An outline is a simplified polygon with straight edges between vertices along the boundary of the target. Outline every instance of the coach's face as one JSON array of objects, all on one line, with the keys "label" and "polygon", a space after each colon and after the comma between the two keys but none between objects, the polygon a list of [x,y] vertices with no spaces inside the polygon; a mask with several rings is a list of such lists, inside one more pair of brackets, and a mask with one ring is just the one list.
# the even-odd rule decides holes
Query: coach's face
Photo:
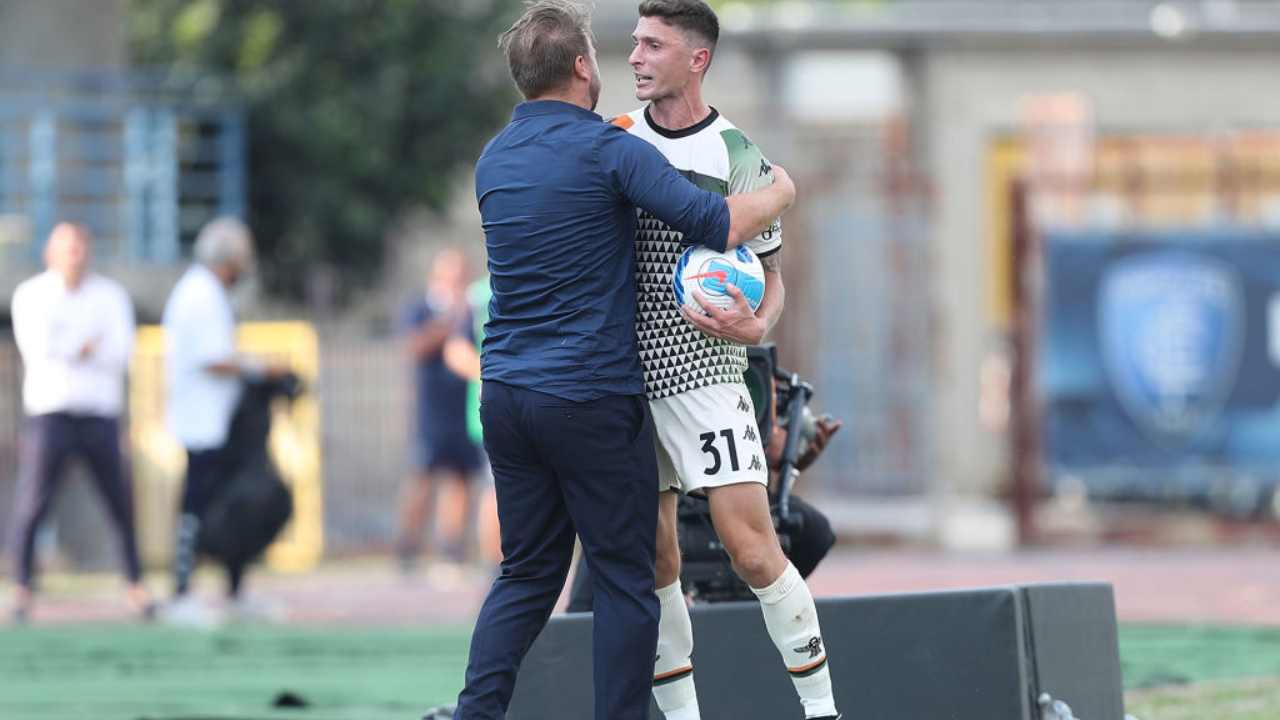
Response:
[{"label": "coach's face", "polygon": [[633,35],[634,48],[629,58],[634,73],[637,100],[654,101],[679,94],[689,82],[692,72],[693,51],[684,34],[661,18],[653,17],[640,17]]}]

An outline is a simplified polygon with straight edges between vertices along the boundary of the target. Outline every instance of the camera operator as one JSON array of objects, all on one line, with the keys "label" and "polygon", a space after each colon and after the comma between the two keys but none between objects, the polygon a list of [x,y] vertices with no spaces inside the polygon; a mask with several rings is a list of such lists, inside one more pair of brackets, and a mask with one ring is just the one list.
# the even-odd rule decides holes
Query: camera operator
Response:
[{"label": "camera operator", "polygon": [[[790,546],[787,555],[804,579],[809,576],[835,543],[836,538],[825,515],[800,497],[793,494],[790,499],[790,513],[799,517],[799,522],[790,522]],[[813,420],[812,435],[796,462],[797,469],[804,472],[824,451],[830,439],[843,426],[841,421],[825,415]],[[772,504],[776,503],[781,483],[780,471],[786,436],[784,425],[774,420],[769,440],[766,444],[765,453],[770,473],[769,482],[769,493]]]}]

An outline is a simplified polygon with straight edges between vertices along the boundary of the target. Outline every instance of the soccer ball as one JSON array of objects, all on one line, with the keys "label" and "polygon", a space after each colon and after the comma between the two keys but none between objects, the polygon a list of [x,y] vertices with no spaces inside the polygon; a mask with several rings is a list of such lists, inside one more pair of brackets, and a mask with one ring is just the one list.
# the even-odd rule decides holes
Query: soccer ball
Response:
[{"label": "soccer ball", "polygon": [[706,301],[722,309],[731,308],[735,300],[727,293],[726,285],[731,284],[737,287],[743,294],[753,312],[758,308],[763,298],[765,286],[763,266],[751,250],[744,246],[722,253],[700,245],[696,245],[686,249],[675,266],[673,278],[673,289],[677,305],[688,307],[691,311],[706,314],[692,293],[694,289],[700,290]]}]

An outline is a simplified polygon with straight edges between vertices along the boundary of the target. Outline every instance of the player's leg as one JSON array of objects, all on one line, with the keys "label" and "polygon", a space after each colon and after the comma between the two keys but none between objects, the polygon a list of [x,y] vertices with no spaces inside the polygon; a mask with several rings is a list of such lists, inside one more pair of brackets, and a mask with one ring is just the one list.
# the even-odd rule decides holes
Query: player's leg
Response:
[{"label": "player's leg", "polygon": [[653,695],[666,720],[697,720],[701,717],[697,699],[692,660],[693,636],[690,614],[680,579],[680,550],[678,542],[677,511],[679,495],[674,490],[660,493],[657,544],[657,593],[661,610],[658,645],[654,668]]},{"label": "player's leg", "polygon": [[681,558],[678,536],[678,506],[680,481],[670,454],[663,444],[682,434],[683,430],[663,399],[650,403],[654,418],[657,441],[655,446],[660,490],[655,570],[657,591],[661,613],[659,627],[658,650],[654,665],[653,695],[666,720],[698,720],[700,716],[692,663],[693,637],[691,619],[680,580]]},{"label": "player's leg", "polygon": [[119,536],[120,549],[126,576],[129,583],[129,600],[137,611],[150,616],[154,609],[149,595],[141,583],[141,568],[137,549],[131,484],[124,472],[124,462],[120,450],[118,421],[113,418],[95,418],[85,422],[80,439],[95,485]]},{"label": "player's leg", "polygon": [[586,556],[593,583],[593,649],[596,720],[647,720],[658,631],[659,605],[654,590],[654,573],[658,475],[654,455],[653,425],[646,400],[639,396],[610,396],[582,403],[571,403],[545,396],[538,415],[542,441],[539,448],[553,466]]},{"label": "player's leg", "polygon": [[714,526],[731,557],[735,570],[760,598],[767,630],[784,660],[808,718],[836,716],[815,605],[806,585],[782,552],[774,531],[767,501],[767,474],[753,403],[746,385],[734,383],[709,386],[675,395],[671,406],[681,417],[685,437],[699,441],[678,443],[678,463],[686,491],[701,489],[708,495]]},{"label": "player's leg", "polygon": [[783,554],[776,536],[769,511],[766,487],[757,482],[707,488],[713,524],[733,562],[734,569],[759,598],[767,630],[782,657],[808,718],[837,717],[826,654],[814,600],[800,573]]},{"label": "player's leg", "polygon": [[434,515],[435,488],[432,475],[433,451],[428,439],[419,431],[414,450],[414,472],[406,481],[400,493],[399,508],[399,517],[395,550],[397,559],[403,569],[410,569],[424,549],[424,537],[428,537],[433,528],[426,526],[431,525]]},{"label": "player's leg", "polygon": [[33,593],[35,536],[40,524],[48,511],[71,449],[71,432],[65,419],[54,415],[31,417],[27,422],[20,446],[18,477],[11,522],[12,532],[11,550],[14,561],[14,579],[16,586],[14,614],[16,620],[25,621],[29,612]]},{"label": "player's leg", "polygon": [[500,574],[494,582],[478,616],[470,647],[465,686],[458,698],[455,720],[501,720],[509,706],[519,665],[548,618],[563,587],[572,557],[574,530],[554,474],[535,449],[528,417],[530,392],[487,381],[481,410],[486,448],[493,468],[501,527],[503,557]]},{"label": "player's leg", "polygon": [[[763,462],[764,457],[749,393],[745,385],[736,383],[706,386],[656,400],[652,404],[661,445],[677,479],[671,482],[685,492],[693,492],[720,485],[753,482],[763,488],[767,478]],[[691,651],[693,643],[687,608],[681,595],[678,606],[673,593],[663,595],[664,626],[668,621],[668,613],[680,622],[672,628],[672,642]],[[670,552],[678,560],[679,549],[675,546],[676,530],[674,501],[670,511],[671,518],[666,536],[672,538]],[[691,673],[680,699],[689,698],[696,713],[696,697]],[[669,577],[678,578],[678,563],[675,574]],[[661,690],[655,685],[655,697]],[[665,454],[660,452],[660,464]]]}]

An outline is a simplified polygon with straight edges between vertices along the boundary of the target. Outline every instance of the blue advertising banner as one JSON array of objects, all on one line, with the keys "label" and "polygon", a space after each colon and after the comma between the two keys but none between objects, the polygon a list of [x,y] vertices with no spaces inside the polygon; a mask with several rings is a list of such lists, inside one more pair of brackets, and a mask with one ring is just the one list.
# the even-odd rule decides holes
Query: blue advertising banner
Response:
[{"label": "blue advertising banner", "polygon": [[1046,285],[1038,382],[1042,400],[1045,459],[1053,479],[1069,475],[1083,480],[1095,494],[1140,497],[1167,497],[1232,492],[1231,484],[1271,488],[1280,477],[1280,242],[1280,234],[1232,232],[1120,234],[1058,232],[1045,236]]}]

